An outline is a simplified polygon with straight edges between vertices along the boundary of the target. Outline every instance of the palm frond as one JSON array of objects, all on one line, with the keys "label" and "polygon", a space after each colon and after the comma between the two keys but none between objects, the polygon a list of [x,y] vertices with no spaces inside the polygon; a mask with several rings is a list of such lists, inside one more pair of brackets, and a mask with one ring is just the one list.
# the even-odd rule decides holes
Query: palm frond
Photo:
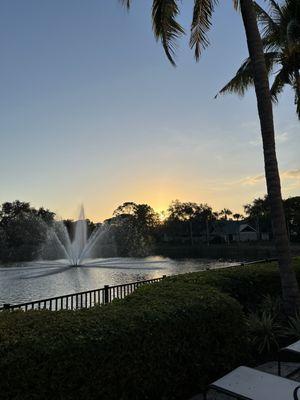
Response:
[{"label": "palm frond", "polygon": [[180,24],[178,23],[176,19],[179,13],[179,9],[178,7],[177,0],[153,0],[152,13],[153,28],[154,34],[157,40],[161,40],[163,47],[167,57],[173,66],[176,66],[174,59],[175,51],[176,47],[177,39],[184,34],[184,30]]},{"label": "palm frond", "polygon": [[296,112],[298,116],[299,121],[300,119],[300,96],[298,92],[296,90],[295,94],[295,98]]},{"label": "palm frond", "polygon": [[233,5],[235,10],[239,10],[240,8],[240,0],[233,0]]},{"label": "palm frond", "polygon": [[123,6],[127,8],[129,11],[129,9],[131,5],[131,0],[119,0]]},{"label": "palm frond", "polygon": [[280,30],[280,26],[276,23],[269,13],[262,8],[258,3],[254,2],[254,7],[259,21],[263,29],[263,35],[265,35],[269,34],[274,31],[277,32]]},{"label": "palm frond", "polygon": [[[219,92],[215,97],[216,98],[219,94],[234,93],[239,94],[237,95],[243,96],[249,87],[254,84],[253,75],[252,63],[250,58],[247,58],[243,63],[236,73],[233,79],[230,80]],[[269,74],[272,70],[279,57],[279,52],[269,52],[264,54],[265,56],[266,65],[268,73]]]},{"label": "palm frond", "polygon": [[207,37],[207,33],[211,26],[211,20],[215,5],[217,1],[215,0],[194,0],[193,18],[191,26],[190,44],[190,48],[195,50],[195,56],[196,60],[199,60],[202,50],[206,48],[209,44],[209,41]]},{"label": "palm frond", "polygon": [[300,42],[300,22],[294,18],[295,19],[290,20],[287,26],[287,36],[288,42],[290,46],[299,46]]},{"label": "palm frond", "polygon": [[250,58],[247,58],[243,63],[236,73],[236,74],[218,93],[215,97],[216,98],[219,94],[234,93],[239,94],[237,95],[243,96],[248,88],[254,83],[253,79],[253,75],[251,62]]},{"label": "palm frond", "polygon": [[300,82],[298,82],[296,81],[300,79],[299,76],[296,76],[294,82],[294,83],[295,99],[296,111],[299,121],[300,119]]},{"label": "palm frond", "polygon": [[270,2],[271,10],[272,8],[274,12],[275,9],[278,14],[279,15],[282,17],[282,12],[281,8],[278,3],[274,0],[268,0],[269,4]]},{"label": "palm frond", "polygon": [[271,95],[272,99],[274,102],[278,102],[278,95],[282,92],[285,85],[286,84],[291,84],[290,78],[288,73],[284,67],[282,67],[276,75],[270,90]]}]

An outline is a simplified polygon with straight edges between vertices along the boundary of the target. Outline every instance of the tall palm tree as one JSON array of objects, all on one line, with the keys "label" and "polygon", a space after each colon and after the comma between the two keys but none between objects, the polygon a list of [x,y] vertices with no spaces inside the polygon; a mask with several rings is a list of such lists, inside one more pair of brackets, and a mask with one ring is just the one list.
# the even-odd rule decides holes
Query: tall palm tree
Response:
[{"label": "tall palm tree", "polygon": [[[263,143],[266,182],[270,201],[275,243],[277,251],[282,286],[283,302],[286,313],[291,315],[300,308],[300,297],[298,283],[293,269],[285,221],[281,192],[281,187],[275,145],[275,139],[272,104],[267,70],[261,37],[259,32],[255,7],[253,0],[234,0],[234,8],[240,8],[244,25],[249,53],[253,66],[253,78],[255,89]],[[179,0],[153,0],[152,12],[153,28],[156,39],[161,41],[166,54],[171,63],[175,65],[174,57],[177,39],[183,35],[184,30],[177,20],[179,12]],[[194,0],[193,17],[191,27],[190,47],[195,50],[195,56],[198,60],[203,49],[207,47],[209,43],[207,33],[211,25],[211,19],[217,0]],[[132,0],[121,0],[129,9]]]},{"label": "tall palm tree", "polygon": [[[299,73],[300,65],[300,0],[286,0],[281,6],[274,0],[267,0],[269,4],[269,11],[265,11],[262,7],[255,2],[254,4],[261,30],[265,59],[269,76],[275,72],[275,76],[271,88],[271,95],[274,102],[278,102],[278,96],[282,91],[285,85],[290,85],[293,89],[295,93],[295,98],[296,112],[300,120],[300,77]],[[254,85],[253,74],[253,65],[249,56],[242,64],[232,79],[221,89],[220,94],[225,94],[229,92],[236,93],[243,96],[245,92],[250,86]]]}]

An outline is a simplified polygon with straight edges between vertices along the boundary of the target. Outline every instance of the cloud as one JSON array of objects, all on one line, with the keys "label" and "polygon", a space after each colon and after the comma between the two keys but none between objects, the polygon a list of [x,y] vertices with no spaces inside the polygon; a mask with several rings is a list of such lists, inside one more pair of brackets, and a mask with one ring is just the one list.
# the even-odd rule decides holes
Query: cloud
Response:
[{"label": "cloud", "polygon": [[238,183],[241,183],[243,185],[254,185],[262,182],[263,180],[264,182],[265,176],[263,175],[255,175],[257,176],[252,176],[244,178]]},{"label": "cloud", "polygon": [[[300,177],[300,167],[299,169],[287,170],[282,172],[281,175],[281,179],[283,182],[288,181],[294,181],[294,182],[293,186],[297,187],[299,183]],[[265,181],[265,176],[266,175],[262,174],[261,175],[257,175],[246,177],[235,183],[239,183],[243,185],[256,185],[261,183]]]},{"label": "cloud", "polygon": [[285,132],[281,133],[277,133],[276,136],[276,142],[279,143],[283,143],[288,141],[289,140],[289,136],[288,132]]},{"label": "cloud", "polygon": [[[277,144],[281,144],[286,142],[290,140],[290,136],[288,132],[284,131],[286,132],[278,133],[276,133],[276,137],[275,139]],[[249,144],[256,147],[262,145],[262,140],[260,135],[253,139],[254,140],[249,141]]]},{"label": "cloud", "polygon": [[256,147],[262,144],[262,142],[260,138],[256,138],[258,139],[252,140],[250,141],[249,144]]},{"label": "cloud", "polygon": [[298,169],[292,170],[288,170],[284,172],[281,174],[282,178],[297,180],[300,179],[300,168]]}]

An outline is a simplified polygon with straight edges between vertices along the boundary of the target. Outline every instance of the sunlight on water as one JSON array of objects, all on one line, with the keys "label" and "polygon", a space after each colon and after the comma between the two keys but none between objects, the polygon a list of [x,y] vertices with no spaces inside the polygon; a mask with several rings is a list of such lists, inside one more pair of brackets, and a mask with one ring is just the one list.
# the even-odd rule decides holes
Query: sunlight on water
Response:
[{"label": "sunlight on water", "polygon": [[188,272],[199,271],[209,268],[219,268],[231,265],[230,263],[210,260],[198,259],[191,259],[177,260],[156,256],[155,257],[137,258],[108,258],[88,259],[79,267],[69,266],[66,260],[48,261],[41,261],[9,265],[0,268],[0,303],[19,303],[83,291],[99,288],[104,286],[105,284],[114,285],[161,277],[163,275],[170,275]]}]

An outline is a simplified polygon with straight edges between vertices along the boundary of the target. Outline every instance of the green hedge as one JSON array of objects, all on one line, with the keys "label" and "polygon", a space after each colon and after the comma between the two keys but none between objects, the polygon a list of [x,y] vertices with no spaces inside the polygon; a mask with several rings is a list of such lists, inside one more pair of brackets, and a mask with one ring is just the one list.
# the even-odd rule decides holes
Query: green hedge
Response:
[{"label": "green hedge", "polygon": [[45,311],[29,312],[3,313],[0,317],[0,376],[1,400],[32,400],[39,399],[88,400],[97,399],[102,400],[183,399],[202,390],[208,382],[239,364],[245,355],[246,339],[243,314],[240,306],[235,300],[213,288],[205,286],[168,282],[163,285],[155,284],[142,288],[124,300],[90,310],[71,312],[49,312]]},{"label": "green hedge", "polygon": [[[245,266],[206,271],[205,273],[197,272],[169,277],[168,281],[194,285],[208,285],[228,294],[239,302],[246,311],[251,310],[255,310],[257,306],[261,301],[264,296],[268,295],[276,297],[281,295],[281,286],[278,266],[277,262],[268,262],[263,264],[245,265]],[[293,264],[300,284],[300,257],[293,258]]]}]

